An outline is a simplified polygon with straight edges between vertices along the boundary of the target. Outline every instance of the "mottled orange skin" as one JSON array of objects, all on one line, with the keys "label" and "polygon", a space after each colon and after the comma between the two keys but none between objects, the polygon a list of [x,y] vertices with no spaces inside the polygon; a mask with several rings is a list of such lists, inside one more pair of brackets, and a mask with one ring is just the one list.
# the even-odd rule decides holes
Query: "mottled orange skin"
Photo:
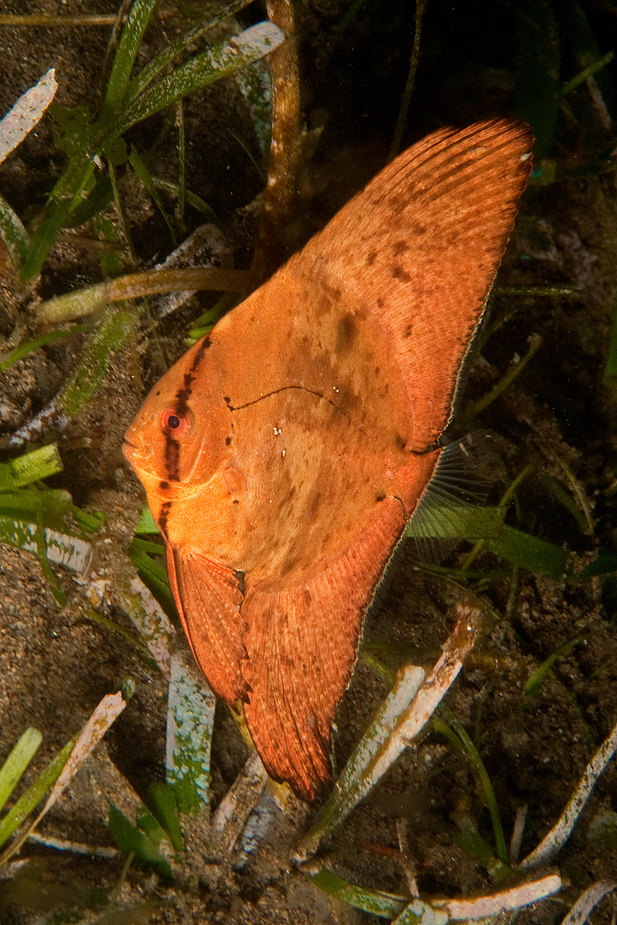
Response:
[{"label": "mottled orange skin", "polygon": [[530,135],[521,125],[498,121],[432,135],[396,159],[268,282],[224,318],[213,331],[193,347],[154,387],[126,436],[125,453],[145,487],[152,512],[166,540],[171,584],[193,652],[215,690],[230,702],[243,699],[249,728],[269,771],[309,799],[330,776],[328,760],[334,711],[351,675],[364,614],[389,557],[429,483],[439,457],[438,440],[449,419],[461,366],[513,223],[517,200],[528,176]]}]

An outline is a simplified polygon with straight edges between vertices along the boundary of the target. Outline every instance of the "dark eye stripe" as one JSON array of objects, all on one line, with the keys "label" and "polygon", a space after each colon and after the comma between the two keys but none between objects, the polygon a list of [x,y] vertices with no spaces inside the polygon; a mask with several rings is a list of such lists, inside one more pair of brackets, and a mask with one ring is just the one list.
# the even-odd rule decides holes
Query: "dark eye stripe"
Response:
[{"label": "dark eye stripe", "polygon": [[173,437],[169,432],[165,432],[165,451],[164,455],[166,476],[168,481],[179,482],[180,443],[176,440]]},{"label": "dark eye stripe", "polygon": [[175,404],[179,415],[188,412],[188,401],[192,392],[192,385],[196,377],[198,369],[205,355],[206,350],[212,345],[209,336],[205,336],[200,347],[195,356],[188,372],[184,374],[183,385],[176,394]]},{"label": "dark eye stripe", "polygon": [[[184,374],[183,385],[177,392],[173,406],[180,422],[184,416],[190,413],[188,403],[192,390],[192,385],[196,377],[198,369],[205,355],[206,350],[212,345],[210,339],[207,335],[202,341],[201,345],[194,358],[188,373]],[[179,482],[180,462],[180,443],[172,436],[169,418],[163,432],[165,439],[165,451],[164,456],[166,477],[169,482]],[[165,523],[167,516],[168,510],[165,515]]]}]

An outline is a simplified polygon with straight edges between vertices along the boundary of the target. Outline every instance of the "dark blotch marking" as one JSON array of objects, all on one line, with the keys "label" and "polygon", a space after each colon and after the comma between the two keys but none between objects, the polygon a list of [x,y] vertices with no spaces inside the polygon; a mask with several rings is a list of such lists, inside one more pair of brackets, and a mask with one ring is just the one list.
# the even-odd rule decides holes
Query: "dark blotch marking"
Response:
[{"label": "dark blotch marking", "polygon": [[231,445],[232,441],[232,437],[230,436],[228,436],[225,441],[226,446],[227,446]]},{"label": "dark blotch marking", "polygon": [[404,334],[404,338],[408,338],[412,335],[413,327],[412,323],[409,323],[405,329]]},{"label": "dark blotch marking", "polygon": [[378,503],[383,502],[381,501],[385,500],[386,496],[383,492],[377,492],[375,496],[375,501]]},{"label": "dark blotch marking", "polygon": [[168,481],[164,480],[160,481],[159,486],[162,491],[166,491],[170,486]]},{"label": "dark blotch marking", "polygon": [[174,439],[170,434],[165,433],[165,455],[164,453],[165,467],[168,481],[179,482],[179,467],[180,447],[179,442]]},{"label": "dark blotch marking", "polygon": [[183,385],[178,391],[176,395],[176,406],[178,414],[182,416],[188,412],[188,403],[192,390],[192,386],[197,374],[197,371],[204,357],[206,350],[212,345],[208,335],[202,341],[198,351],[196,353],[190,368],[188,372],[184,374],[183,381]]},{"label": "dark blotch marking", "polygon": [[407,441],[398,433],[396,433],[394,439],[394,444],[398,449],[403,450],[405,449]]},{"label": "dark blotch marking", "polygon": [[399,280],[403,282],[409,282],[411,278],[410,274],[403,268],[397,265],[395,265],[392,271],[392,277]]},{"label": "dark blotch marking", "polygon": [[316,491],[313,496],[311,500],[308,512],[309,517],[315,517],[319,511],[321,504],[322,499],[320,491]]},{"label": "dark blotch marking", "polygon": [[356,321],[352,315],[346,314],[340,320],[337,327],[336,348],[336,352],[340,354],[345,354],[349,352],[356,336]]},{"label": "dark blotch marking", "polygon": [[369,266],[373,266],[377,258],[377,251],[374,250],[367,256],[366,261],[366,265]]},{"label": "dark blotch marking", "polygon": [[383,308],[384,304],[385,304],[385,300],[383,297],[379,296],[376,301],[379,308]]},{"label": "dark blotch marking", "polygon": [[238,583],[238,588],[243,597],[245,593],[245,573],[241,571],[235,570],[234,569],[234,573]]},{"label": "dark blotch marking", "polygon": [[409,196],[406,194],[398,194],[400,195],[393,196],[390,201],[390,206],[391,210],[395,215],[399,214],[405,210],[409,204]]},{"label": "dark blotch marking", "polygon": [[172,502],[170,501],[165,501],[161,506],[159,513],[158,520],[158,524],[159,528],[164,536],[167,537],[167,524]]},{"label": "dark blotch marking", "polygon": [[336,409],[344,414],[348,414],[354,411],[358,408],[360,401],[359,396],[346,385],[339,386],[339,391],[337,397],[337,402]]},{"label": "dark blotch marking", "polygon": [[[333,306],[337,305],[341,298],[342,292],[340,288],[332,285],[324,280],[320,281],[321,296],[318,302],[318,312],[323,315],[331,312]],[[314,298],[314,288],[311,286],[306,288],[304,296],[304,300],[305,304],[310,304]]]},{"label": "dark blotch marking", "polygon": [[413,224],[412,229],[411,228],[413,234],[418,236],[422,236],[426,234],[427,230],[426,226],[418,222]]},{"label": "dark blotch marking", "polygon": [[281,564],[280,571],[280,577],[283,577],[293,571],[297,565],[299,561],[299,556],[297,555],[290,554],[288,558]]},{"label": "dark blotch marking", "polygon": [[435,444],[430,444],[426,447],[420,450],[413,449],[409,451],[411,455],[421,457],[429,454],[438,450],[442,451],[443,446],[438,443],[433,443]]},{"label": "dark blotch marking", "polygon": [[395,242],[393,246],[393,252],[395,256],[405,252],[405,251],[409,250],[409,246],[406,241],[402,240],[398,240],[400,241]]},{"label": "dark blotch marking", "polygon": [[338,302],[341,297],[341,289],[326,282],[322,282],[323,287],[328,294],[334,302]]},{"label": "dark blotch marking", "polygon": [[239,499],[233,499],[232,502],[232,504],[239,504]]}]

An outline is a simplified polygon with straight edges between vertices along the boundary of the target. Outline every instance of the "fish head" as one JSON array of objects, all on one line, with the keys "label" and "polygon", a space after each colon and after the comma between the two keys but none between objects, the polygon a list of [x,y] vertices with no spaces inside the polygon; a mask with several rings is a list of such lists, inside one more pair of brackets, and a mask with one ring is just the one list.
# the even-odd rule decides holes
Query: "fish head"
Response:
[{"label": "fish head", "polygon": [[174,497],[180,492],[185,494],[197,491],[225,466],[232,452],[230,447],[233,428],[230,408],[224,399],[215,364],[207,361],[210,339],[207,335],[185,354],[154,386],[125,435],[123,453],[143,484],[149,497]]}]

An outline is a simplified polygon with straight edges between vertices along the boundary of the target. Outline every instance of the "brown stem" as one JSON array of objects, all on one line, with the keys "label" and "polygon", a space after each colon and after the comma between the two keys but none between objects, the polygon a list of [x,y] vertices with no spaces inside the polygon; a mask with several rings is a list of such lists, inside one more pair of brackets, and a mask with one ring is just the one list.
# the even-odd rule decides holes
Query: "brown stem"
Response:
[{"label": "brown stem", "polygon": [[289,221],[296,193],[296,178],[300,148],[300,131],[299,126],[300,100],[298,59],[294,9],[292,0],[267,0],[267,11],[270,19],[284,32],[285,42],[269,55],[268,62],[272,84],[272,131],[267,184],[264,193],[259,235],[255,250],[252,269],[253,276],[257,284],[266,280],[287,256],[284,241],[284,230]]}]

